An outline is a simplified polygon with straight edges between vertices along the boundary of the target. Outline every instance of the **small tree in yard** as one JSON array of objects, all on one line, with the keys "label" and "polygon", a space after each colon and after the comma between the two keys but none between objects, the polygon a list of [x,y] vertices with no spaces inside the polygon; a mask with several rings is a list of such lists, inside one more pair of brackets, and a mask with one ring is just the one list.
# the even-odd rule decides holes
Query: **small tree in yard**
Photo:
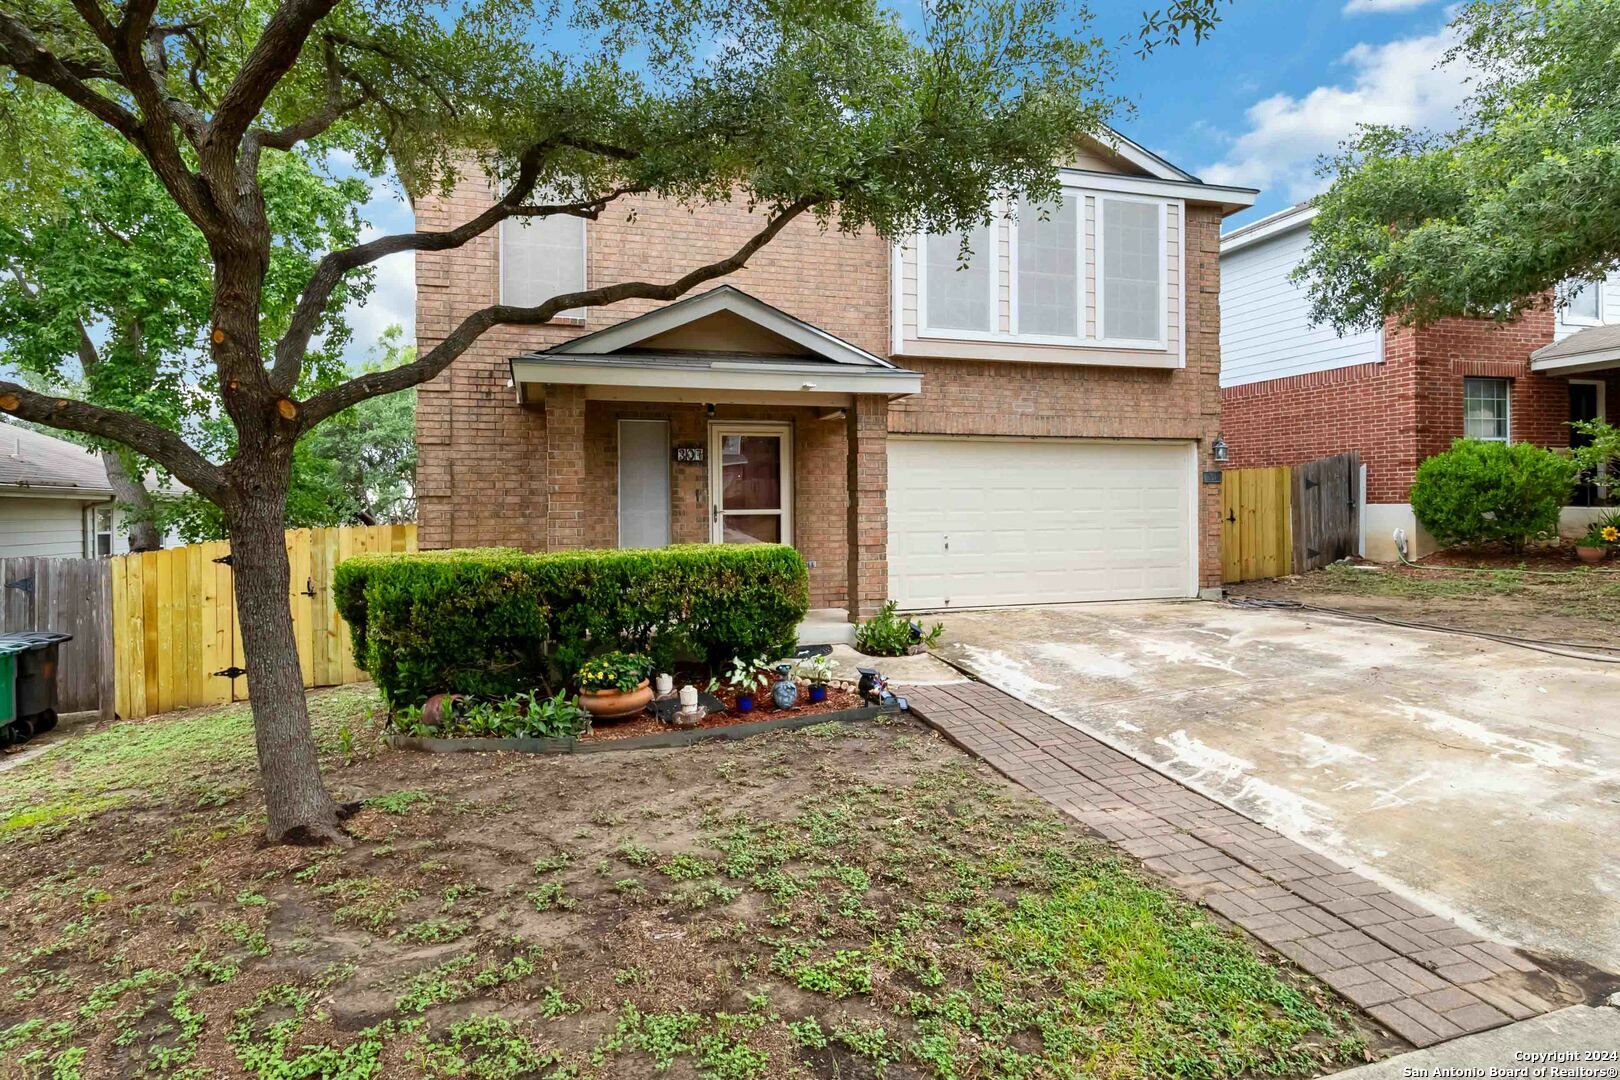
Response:
[{"label": "small tree in yard", "polygon": [[1505,542],[1514,553],[1523,551],[1529,540],[1557,535],[1561,508],[1569,501],[1578,466],[1568,457],[1525,443],[1509,444],[1459,438],[1450,449],[1424,461],[1417,470],[1409,497],[1417,520],[1442,544],[1480,544],[1496,541]]},{"label": "small tree in yard", "polygon": [[[870,0],[591,0],[529,7],[521,0],[472,0],[447,8],[415,0],[343,3],[332,0],[124,0],[25,0],[0,11],[0,124],[16,154],[50,146],[14,103],[40,93],[67,102],[133,148],[197,238],[208,265],[209,411],[232,428],[228,457],[212,457],[175,428],[130,410],[0,382],[0,409],[31,421],[112,441],[154,460],[221,511],[233,546],[238,611],[271,837],[343,841],[338,809],[322,781],[309,728],[287,597],[289,569],[283,537],[291,470],[299,441],[345,408],[432,379],[492,326],[545,324],[560,312],[632,299],[669,301],[739,268],[797,217],[846,231],[869,228],[886,237],[976,226],[998,194],[1053,195],[1058,161],[1110,111],[1100,88],[1110,63],[1082,8],[1048,0],[942,0],[926,6],[920,35]],[[762,213],[759,230],[731,254],[666,281],[623,280],[552,297],[534,306],[490,305],[469,313],[440,343],[397,365],[310,389],[307,362],[335,292],[387,254],[455,249],[511,217],[600,216],[626,196],[643,194],[687,201],[739,198]],[[411,195],[449,188],[462,168],[482,169],[501,193],[491,207],[449,229],[380,236],[321,253],[285,313],[267,308],[274,259],[264,180],[282,155],[341,153],[371,174],[392,176]],[[1221,0],[1177,0],[1144,18],[1142,47],[1205,33]]]}]

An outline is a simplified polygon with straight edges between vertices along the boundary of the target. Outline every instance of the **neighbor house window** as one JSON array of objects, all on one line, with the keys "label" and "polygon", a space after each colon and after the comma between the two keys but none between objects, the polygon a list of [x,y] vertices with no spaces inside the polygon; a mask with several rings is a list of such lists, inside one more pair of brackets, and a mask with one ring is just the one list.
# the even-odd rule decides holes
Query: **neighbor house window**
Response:
[{"label": "neighbor house window", "polygon": [[1471,439],[1508,443],[1510,437],[1510,381],[1506,379],[1469,377],[1464,379],[1464,437]]},{"label": "neighbor house window", "polygon": [[1588,283],[1571,297],[1565,309],[1565,318],[1567,322],[1575,323],[1596,324],[1603,322],[1603,283]]},{"label": "neighbor house window", "polygon": [[1162,284],[1163,239],[1161,225],[1161,204],[1105,197],[1100,201],[1102,254],[1101,280],[1102,336],[1109,340],[1161,341],[1164,312]]},{"label": "neighbor house window", "polygon": [[1072,338],[1080,336],[1080,270],[1079,197],[1071,196],[1058,203],[1035,205],[1022,200],[1018,206],[1015,250],[1016,268],[1016,329],[1019,334]]},{"label": "neighbor house window", "polygon": [[[582,290],[586,283],[585,260],[585,219],[569,215],[556,215],[539,219],[507,218],[500,225],[501,298],[505,305],[534,306],[562,293]],[[560,313],[565,317],[583,317],[582,309]]]},{"label": "neighbor house window", "polygon": [[92,512],[92,548],[91,557],[103,558],[112,555],[113,523],[113,510],[105,508],[95,508]]},{"label": "neighbor house window", "polygon": [[995,329],[991,291],[991,230],[986,224],[967,232],[968,251],[964,259],[962,248],[963,233],[957,232],[925,236],[924,241],[924,321],[928,329],[991,332]]}]

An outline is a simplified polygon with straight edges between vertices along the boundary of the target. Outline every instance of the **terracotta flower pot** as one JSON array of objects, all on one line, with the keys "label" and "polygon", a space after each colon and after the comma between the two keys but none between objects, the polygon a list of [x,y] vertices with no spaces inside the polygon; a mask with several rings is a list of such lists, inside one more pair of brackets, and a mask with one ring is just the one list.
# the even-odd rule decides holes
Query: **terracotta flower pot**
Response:
[{"label": "terracotta flower pot", "polygon": [[1589,565],[1594,565],[1602,563],[1608,555],[1608,548],[1601,546],[1593,546],[1577,545],[1575,549],[1577,555],[1582,562]]},{"label": "terracotta flower pot", "polygon": [[652,700],[653,692],[647,680],[642,680],[637,687],[629,691],[610,690],[580,691],[579,705],[591,715],[594,720],[609,720],[620,719],[635,715],[645,709]]}]

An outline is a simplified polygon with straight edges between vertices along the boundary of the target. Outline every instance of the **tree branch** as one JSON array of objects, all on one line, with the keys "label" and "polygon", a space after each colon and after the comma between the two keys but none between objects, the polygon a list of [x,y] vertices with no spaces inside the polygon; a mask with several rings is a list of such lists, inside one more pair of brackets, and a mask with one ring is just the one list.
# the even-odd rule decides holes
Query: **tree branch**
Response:
[{"label": "tree branch", "polygon": [[282,78],[296,61],[313,26],[336,6],[337,0],[284,0],[269,20],[236,77],[220,98],[204,138],[204,145],[215,153],[233,159],[240,140]]},{"label": "tree branch", "polygon": [[[113,128],[137,146],[144,149],[144,140],[137,117],[121,105],[91,88],[84,79],[94,68],[81,63],[70,65],[43,48],[26,25],[9,13],[0,10],[0,65],[10,67],[28,79],[58,91],[79,107]],[[98,73],[95,77],[106,77]]]},{"label": "tree branch", "polygon": [[392,254],[408,251],[442,251],[460,247],[508,217],[568,214],[594,219],[609,204],[622,196],[647,190],[641,187],[622,187],[598,197],[574,203],[545,206],[523,206],[536,183],[544,154],[556,144],[574,145],[572,141],[554,140],[532,146],[520,157],[519,174],[503,198],[488,209],[451,230],[391,235],[327,254],[311,276],[290,319],[288,329],[277,344],[270,380],[277,393],[288,394],[296,384],[309,342],[332,293],[347,273]]},{"label": "tree branch", "polygon": [[80,432],[118,442],[159,463],[194,491],[222,506],[232,498],[232,492],[221,469],[206,459],[176,434],[129,412],[102,407],[74,399],[39,394],[18,384],[0,380],[0,410],[49,427]]},{"label": "tree branch", "polygon": [[338,59],[334,42],[329,38],[324,41],[326,99],[321,109],[309,116],[274,131],[255,130],[249,137],[255,139],[259,146],[282,150],[290,150],[300,142],[317,137],[343,116],[365,104],[370,96],[364,92],[345,101],[343,93],[342,67]]},{"label": "tree branch", "polygon": [[409,388],[436,377],[488,330],[497,325],[537,325],[546,323],[561,312],[577,308],[602,306],[628,299],[673,301],[702,283],[733,273],[744,267],[753,254],[770,242],[787,224],[824,200],[820,197],[805,197],[779,210],[764,226],[728,257],[697,268],[669,283],[627,282],[555,296],[536,307],[492,305],[469,315],[440,343],[413,362],[385,371],[362,375],[313,396],[300,408],[300,430],[305,432],[333,414],[371,398]]}]

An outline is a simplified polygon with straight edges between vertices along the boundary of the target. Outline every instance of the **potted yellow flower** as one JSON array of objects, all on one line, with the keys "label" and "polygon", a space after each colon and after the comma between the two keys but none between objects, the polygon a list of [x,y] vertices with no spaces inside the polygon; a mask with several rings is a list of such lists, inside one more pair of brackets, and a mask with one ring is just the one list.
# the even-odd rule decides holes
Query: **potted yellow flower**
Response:
[{"label": "potted yellow flower", "polygon": [[1587,532],[1576,544],[1576,555],[1586,564],[1595,565],[1604,561],[1611,550],[1620,544],[1620,524],[1614,520],[1616,514],[1593,523]]},{"label": "potted yellow flower", "polygon": [[580,689],[579,705],[598,720],[622,719],[640,713],[652,701],[653,693],[647,678],[649,667],[647,659],[641,655],[614,651],[591,658],[576,672],[576,681]]}]

